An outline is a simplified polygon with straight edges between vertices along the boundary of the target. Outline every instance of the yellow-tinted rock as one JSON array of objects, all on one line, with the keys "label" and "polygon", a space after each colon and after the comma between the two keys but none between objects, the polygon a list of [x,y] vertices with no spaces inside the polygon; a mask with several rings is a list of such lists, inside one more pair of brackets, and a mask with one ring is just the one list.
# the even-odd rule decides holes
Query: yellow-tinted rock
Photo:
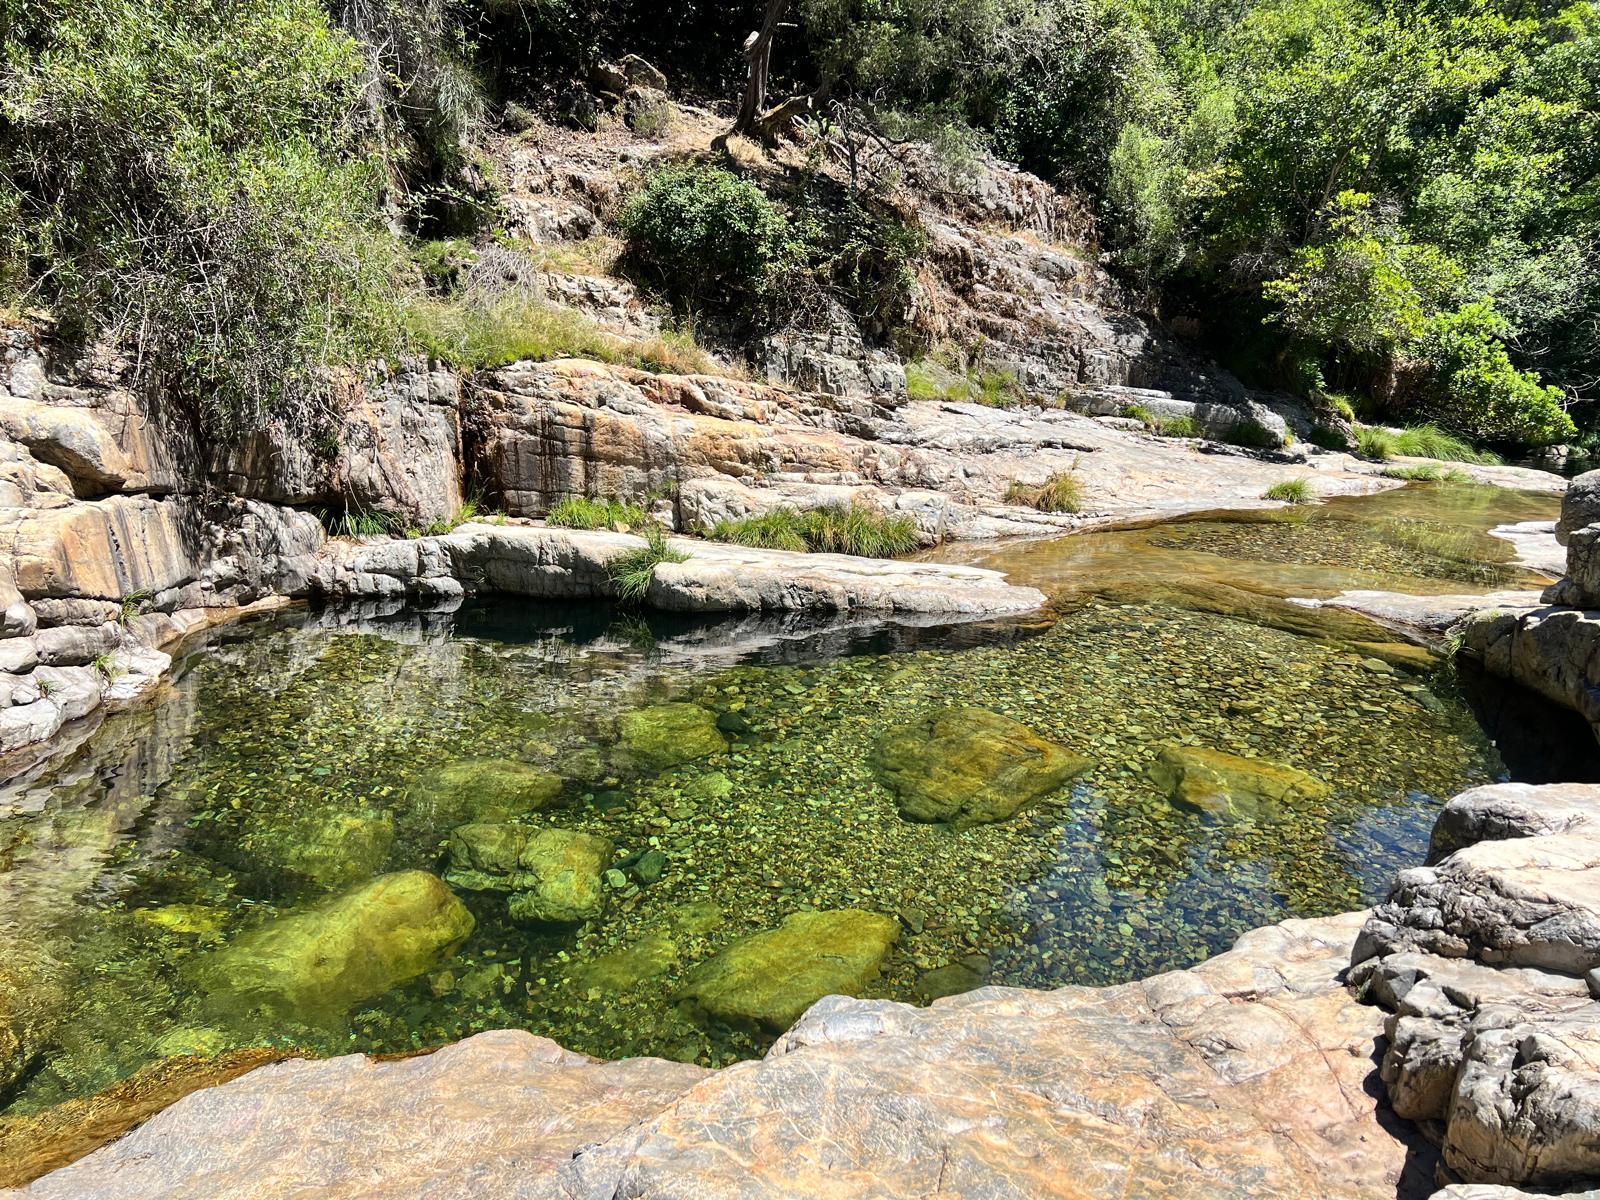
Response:
[{"label": "yellow-tinted rock", "polygon": [[1244,758],[1205,748],[1171,745],[1162,747],[1150,775],[1174,802],[1199,811],[1221,815],[1249,816],[1268,815],[1279,805],[1323,799],[1330,793],[1326,783],[1300,770],[1266,760]]},{"label": "yellow-tinted rock", "polygon": [[878,744],[874,763],[882,780],[897,795],[901,813],[912,820],[950,823],[958,829],[1005,819],[1092,766],[1089,760],[1043,739],[1020,723],[982,708],[950,708],[936,712],[919,722],[887,732]]},{"label": "yellow-tinted rock", "polygon": [[224,1011],[260,1005],[311,1024],[337,1017],[361,1001],[375,997],[432,970],[449,958],[475,927],[472,915],[440,878],[419,870],[384,875],[361,887],[308,910],[282,917],[242,935],[233,943],[207,956],[196,968],[197,980],[214,1008]]},{"label": "yellow-tinted rock", "polygon": [[890,917],[860,910],[794,913],[778,928],[742,938],[694,970],[683,994],[697,1019],[739,1027],[782,1032],[816,1001],[829,994],[858,995],[879,975],[882,962],[897,939],[900,925]]},{"label": "yellow-tinted rock", "polygon": [[714,714],[699,705],[684,703],[672,703],[644,708],[625,714],[621,721],[621,746],[644,767],[660,769],[722,753],[728,748],[726,738],[717,727]]},{"label": "yellow-tinted rock", "polygon": [[451,836],[448,880],[456,886],[475,891],[511,892],[508,907],[513,919],[536,922],[569,923],[593,919],[602,913],[606,897],[602,876],[615,850],[610,840],[584,833],[507,824],[476,824],[458,827]]},{"label": "yellow-tinted rock", "polygon": [[555,802],[564,786],[560,776],[522,762],[506,759],[477,758],[461,760],[431,771],[413,783],[408,793],[416,817],[438,828],[478,821],[497,821],[539,810]]}]

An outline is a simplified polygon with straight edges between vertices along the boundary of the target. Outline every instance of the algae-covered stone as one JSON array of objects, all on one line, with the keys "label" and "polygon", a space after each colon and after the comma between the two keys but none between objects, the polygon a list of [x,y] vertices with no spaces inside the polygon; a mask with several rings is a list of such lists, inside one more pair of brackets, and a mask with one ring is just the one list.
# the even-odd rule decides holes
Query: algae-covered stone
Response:
[{"label": "algae-covered stone", "polygon": [[439,967],[473,931],[474,917],[442,880],[426,872],[411,870],[384,875],[356,889],[304,911],[280,917],[206,956],[196,967],[196,980],[215,1008],[226,1010],[260,1006],[311,1024],[338,1017],[357,1003],[377,996]]},{"label": "algae-covered stone", "polygon": [[191,904],[174,904],[153,908],[136,909],[131,915],[135,921],[159,930],[205,942],[221,941],[229,918],[225,910],[205,905]]},{"label": "algae-covered stone", "polygon": [[878,742],[874,763],[881,780],[897,795],[901,814],[913,820],[950,823],[958,829],[1005,819],[1090,767],[1090,761],[1042,738],[1018,722],[985,709],[960,707],[940,710],[915,723],[885,732]]},{"label": "algae-covered stone", "polygon": [[469,890],[508,892],[510,916],[519,921],[569,923],[593,919],[602,913],[605,902],[603,875],[615,850],[610,840],[585,833],[502,824],[474,824],[455,829],[450,838],[450,867],[445,876],[452,884]]},{"label": "algae-covered stone", "polygon": [[645,934],[633,944],[600,956],[577,970],[573,975],[579,988],[597,988],[604,992],[619,993],[629,991],[641,983],[666,971],[678,961],[679,951],[676,943],[666,931],[657,929]]},{"label": "algae-covered stone", "polygon": [[641,765],[653,769],[662,769],[726,752],[727,738],[718,728],[715,714],[698,705],[689,703],[671,703],[635,710],[624,715],[620,723],[620,746]]},{"label": "algae-covered stone", "polygon": [[525,763],[507,759],[482,758],[461,760],[429,772],[413,783],[408,794],[416,815],[439,829],[469,822],[498,821],[540,810],[556,801],[564,786],[560,776]]},{"label": "algae-covered stone", "polygon": [[41,1052],[67,1010],[66,971],[62,964],[43,949],[12,939],[0,952],[0,1092],[4,1092],[22,1076],[35,1056]]},{"label": "algae-covered stone", "polygon": [[1265,760],[1244,758],[1205,748],[1170,745],[1161,748],[1150,777],[1176,803],[1205,813],[1249,817],[1269,815],[1279,805],[1326,798],[1331,790],[1320,780],[1295,768]]},{"label": "algae-covered stone", "polygon": [[302,877],[330,889],[343,888],[368,879],[379,873],[387,862],[395,841],[393,818],[387,813],[367,811],[350,812],[326,810],[285,817],[270,813],[253,813],[243,832],[240,845],[255,861]]},{"label": "algae-covered stone", "polygon": [[860,910],[842,910],[794,913],[779,928],[742,938],[694,970],[682,995],[694,1017],[702,1022],[783,1032],[814,1002],[829,994],[859,995],[879,974],[882,963],[899,935],[899,924],[890,917]]}]

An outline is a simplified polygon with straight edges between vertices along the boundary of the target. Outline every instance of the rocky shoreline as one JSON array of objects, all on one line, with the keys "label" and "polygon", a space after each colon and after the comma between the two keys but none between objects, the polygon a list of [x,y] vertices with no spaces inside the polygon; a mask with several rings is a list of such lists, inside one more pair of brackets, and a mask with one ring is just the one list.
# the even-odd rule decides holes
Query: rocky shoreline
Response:
[{"label": "rocky shoreline", "polygon": [[384,1063],[359,1056],[271,1065],[180,1100],[130,1134],[6,1197],[10,1200],[273,1197],[310,1189],[375,1197],[427,1195],[584,1196],[1206,1196],[1472,1199],[1583,1185],[1600,1173],[1600,1002],[1600,786],[1507,784],[1474,789],[1447,804],[1436,825],[1430,865],[1402,873],[1388,902],[1373,911],[1262,928],[1200,966],[1117,987],[1044,992],[988,987],[918,1009],[888,1001],[821,999],[761,1059],[716,1071],[646,1058],[601,1064],[516,1030],[486,1033],[422,1057]]}]

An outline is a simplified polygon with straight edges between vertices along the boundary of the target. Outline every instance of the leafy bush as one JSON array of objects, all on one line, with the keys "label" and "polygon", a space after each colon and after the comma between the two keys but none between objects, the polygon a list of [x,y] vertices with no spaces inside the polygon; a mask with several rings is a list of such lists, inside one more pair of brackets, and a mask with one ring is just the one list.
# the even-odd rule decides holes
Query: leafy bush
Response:
[{"label": "leafy bush", "polygon": [[1042,512],[1059,514],[1080,512],[1083,505],[1083,485],[1073,470],[1052,475],[1042,485],[1029,485],[1013,480],[1006,493],[1006,502],[1030,507]]},{"label": "leafy bush", "polygon": [[1436,380],[1423,406],[1440,424],[1475,441],[1541,446],[1563,442],[1575,436],[1576,428],[1563,407],[1561,390],[1541,383],[1535,374],[1516,369],[1502,340],[1508,328],[1489,302],[1480,302],[1434,318],[1421,344],[1421,354],[1432,367]]},{"label": "leafy bush", "polygon": [[303,432],[318,422],[328,401],[326,367],[361,359],[388,344],[394,316],[394,251],[378,220],[382,173],[352,124],[364,64],[352,40],[332,30],[317,0],[34,0],[13,11],[0,89],[0,257],[13,263],[8,282],[26,302],[51,306],[68,338],[110,335],[133,346],[139,386],[178,397],[213,436],[233,437],[278,419]]},{"label": "leafy bush", "polygon": [[1144,406],[1136,403],[1130,403],[1122,406],[1118,414],[1124,418],[1138,421],[1142,423],[1148,428],[1153,428],[1155,424],[1155,419],[1151,411]]},{"label": "leafy bush", "polygon": [[555,504],[545,516],[548,525],[587,531],[603,529],[625,531],[641,528],[647,524],[648,518],[643,508],[630,502],[614,499],[592,499],[585,497],[567,497]]},{"label": "leafy bush", "polygon": [[753,183],[719,167],[687,163],[660,168],[625,205],[619,219],[631,262],[681,309],[694,310],[731,300],[767,297],[781,266],[792,259],[789,224],[782,211]]},{"label": "leafy bush", "polygon": [[647,597],[656,567],[662,563],[681,563],[689,560],[690,554],[673,548],[668,542],[666,533],[659,526],[651,525],[643,531],[645,545],[614,557],[607,565],[608,579],[617,598],[622,604],[635,605],[643,603]]},{"label": "leafy bush", "polygon": [[921,544],[914,520],[908,516],[893,516],[853,503],[847,506],[827,507],[802,513],[790,508],[780,508],[755,517],[717,523],[707,534],[711,539],[762,548],[844,554],[875,558],[891,558],[911,552]]},{"label": "leafy bush", "polygon": [[1268,488],[1263,494],[1262,499],[1296,505],[1307,503],[1316,497],[1311,480],[1307,478],[1297,478],[1280,482]]}]

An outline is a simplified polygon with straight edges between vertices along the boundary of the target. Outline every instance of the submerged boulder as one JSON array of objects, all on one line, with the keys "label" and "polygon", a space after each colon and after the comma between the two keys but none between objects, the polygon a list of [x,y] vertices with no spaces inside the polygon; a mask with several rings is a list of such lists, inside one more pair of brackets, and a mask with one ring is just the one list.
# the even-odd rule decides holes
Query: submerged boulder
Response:
[{"label": "submerged boulder", "polygon": [[504,824],[473,824],[455,829],[450,838],[450,867],[445,876],[450,883],[469,890],[507,892],[510,915],[521,922],[570,923],[593,919],[602,913],[605,901],[603,875],[615,851],[611,841],[585,833]]},{"label": "submerged boulder", "polygon": [[940,710],[916,723],[886,732],[879,741],[873,762],[880,778],[897,797],[901,813],[912,820],[950,823],[959,829],[1006,819],[1033,801],[1051,792],[1092,765],[1089,760],[1041,738],[1021,723],[982,708],[959,707]]},{"label": "submerged boulder", "polygon": [[68,1002],[64,966],[41,948],[11,939],[0,954],[0,1093],[4,1092],[21,1077],[59,1024]]},{"label": "submerged boulder", "polygon": [[688,703],[671,703],[635,710],[624,715],[620,724],[620,745],[639,765],[648,769],[660,770],[725,752],[728,748],[726,736],[718,727],[716,715],[699,705]]},{"label": "submerged boulder", "polygon": [[734,943],[695,969],[681,997],[697,1021],[782,1033],[822,996],[833,994],[858,996],[879,974],[882,963],[897,939],[900,924],[890,917],[857,909],[793,913],[776,929],[754,934]]},{"label": "submerged boulder", "polygon": [[338,1017],[358,1003],[380,995],[430,971],[449,958],[475,927],[472,915],[441,879],[425,872],[413,870],[388,874],[310,909],[273,920],[207,956],[196,966],[197,982],[217,1010],[263,1006],[312,1025]]},{"label": "submerged boulder", "polygon": [[253,813],[242,834],[241,846],[253,859],[287,873],[297,875],[329,889],[343,888],[374,877],[385,866],[395,841],[394,821],[388,813],[323,810],[286,818],[268,813]]},{"label": "submerged boulder", "polygon": [[1175,745],[1162,746],[1150,772],[1152,780],[1178,805],[1213,815],[1254,817],[1270,815],[1280,805],[1325,799],[1331,791],[1321,780],[1295,768],[1266,760],[1245,758],[1206,748]]},{"label": "submerged boulder", "polygon": [[470,822],[499,821],[549,807],[559,796],[564,785],[561,777],[523,762],[495,757],[460,760],[427,773],[413,783],[408,793],[416,817],[439,829]]}]

